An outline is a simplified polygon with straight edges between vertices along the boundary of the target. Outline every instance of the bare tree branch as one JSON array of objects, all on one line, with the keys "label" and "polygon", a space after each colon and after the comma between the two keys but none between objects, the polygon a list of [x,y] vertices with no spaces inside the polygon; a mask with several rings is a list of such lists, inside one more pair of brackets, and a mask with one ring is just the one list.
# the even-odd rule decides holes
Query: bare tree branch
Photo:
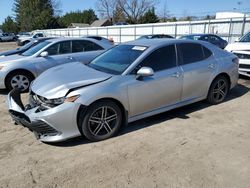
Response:
[{"label": "bare tree branch", "polygon": [[107,18],[109,19],[113,18],[113,14],[115,10],[117,4],[117,0],[98,0],[96,4],[97,10],[100,13],[101,17]]},{"label": "bare tree branch", "polygon": [[118,5],[124,12],[129,20],[133,23],[138,23],[139,18],[144,15],[144,14],[148,9],[152,8],[155,4],[155,0],[117,0]]}]

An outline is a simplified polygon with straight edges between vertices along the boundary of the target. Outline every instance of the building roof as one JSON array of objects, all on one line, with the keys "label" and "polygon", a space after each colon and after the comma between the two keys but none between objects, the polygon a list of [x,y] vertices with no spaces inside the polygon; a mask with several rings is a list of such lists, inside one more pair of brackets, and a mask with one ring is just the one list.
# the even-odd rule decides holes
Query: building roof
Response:
[{"label": "building roof", "polygon": [[90,25],[86,23],[71,23],[69,26],[69,28],[80,28],[89,27]]},{"label": "building roof", "polygon": [[110,23],[109,19],[105,19],[101,20],[98,20],[94,21],[91,25],[91,27],[97,27],[106,26],[110,26],[111,25],[111,21]]}]

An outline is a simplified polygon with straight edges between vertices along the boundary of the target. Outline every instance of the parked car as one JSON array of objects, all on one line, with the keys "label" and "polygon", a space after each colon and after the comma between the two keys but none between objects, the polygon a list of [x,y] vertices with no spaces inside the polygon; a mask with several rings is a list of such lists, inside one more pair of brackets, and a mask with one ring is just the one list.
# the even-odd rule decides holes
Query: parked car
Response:
[{"label": "parked car", "polygon": [[3,33],[1,34],[0,35],[0,42],[13,41],[15,40],[15,35],[13,34]]},{"label": "parked car", "polygon": [[212,34],[193,34],[191,35],[186,35],[179,38],[180,39],[198,40],[206,41],[211,43],[217,46],[222,49],[223,49],[227,46],[228,42],[220,37],[216,35]]},{"label": "parked car", "polygon": [[[71,62],[78,61],[87,63],[105,50],[113,46],[93,39],[71,38],[58,38],[44,41],[31,48],[20,55],[14,55],[0,58],[0,89],[4,89],[6,88],[10,90],[17,87],[23,91],[27,91],[29,87],[32,80],[44,71],[52,67],[63,64]],[[73,72],[69,72],[69,74],[74,74]]]},{"label": "parked car", "polygon": [[242,76],[243,75],[250,77],[250,32],[249,32],[244,35],[244,36],[239,39],[239,41],[234,43],[228,44],[226,48],[224,49],[226,50],[233,53],[238,56],[239,60],[239,72]]},{"label": "parked car", "polygon": [[23,35],[19,36],[17,40],[17,44],[18,46],[22,46],[28,43],[33,39],[35,39],[44,37],[46,36],[42,33],[35,33],[31,35]]},{"label": "parked car", "polygon": [[14,89],[8,96],[9,111],[15,122],[24,126],[33,131],[39,140],[46,142],[55,142],[64,140],[81,135],[86,136],[89,140],[98,141],[109,138],[115,135],[126,122],[130,122],[202,100],[206,99],[212,104],[217,104],[223,102],[231,88],[237,84],[238,76],[238,58],[233,54],[218,48],[211,44],[200,41],[169,40],[157,39],[151,40],[138,40],[125,43],[118,45],[102,54],[89,63],[85,65],[81,63],[71,63],[53,68],[43,73],[32,83],[30,93],[30,103],[25,107],[20,99],[20,92]]},{"label": "parked car", "polygon": [[108,39],[104,37],[99,36],[89,35],[90,36],[86,36],[83,38],[87,37],[85,38],[91,38],[99,41],[108,43],[109,44],[114,45],[114,43],[113,39],[111,40],[112,39]]},{"label": "parked car", "polygon": [[145,39],[154,39],[165,38],[169,39],[170,37],[170,39],[175,37],[172,37],[174,36],[163,34],[157,34],[153,35],[145,35],[141,36],[136,40]]},{"label": "parked car", "polygon": [[20,32],[16,35],[17,37],[18,38],[24,36],[31,36],[31,33],[29,32]]},{"label": "parked car", "polygon": [[41,42],[45,41],[46,40],[53,39],[51,38],[41,38],[37,39],[32,39],[30,42],[23,46],[16,49],[3,52],[0,53],[0,57],[3,57],[17,54],[21,54],[29,49],[33,47]]}]

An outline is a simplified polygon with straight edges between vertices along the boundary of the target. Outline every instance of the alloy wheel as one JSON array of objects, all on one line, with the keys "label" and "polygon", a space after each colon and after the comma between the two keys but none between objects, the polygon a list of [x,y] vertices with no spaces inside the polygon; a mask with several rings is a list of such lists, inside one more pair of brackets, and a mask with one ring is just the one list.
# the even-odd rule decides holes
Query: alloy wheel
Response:
[{"label": "alloy wheel", "polygon": [[108,106],[102,106],[94,111],[91,115],[88,121],[88,123],[89,129],[92,135],[97,136],[103,136],[112,134],[113,131],[117,123],[117,119],[118,117],[117,113],[112,107]]},{"label": "alloy wheel", "polygon": [[213,97],[215,101],[216,102],[218,103],[223,101],[225,98],[227,94],[228,89],[228,85],[224,79],[219,79],[221,80],[218,80],[213,89]]}]

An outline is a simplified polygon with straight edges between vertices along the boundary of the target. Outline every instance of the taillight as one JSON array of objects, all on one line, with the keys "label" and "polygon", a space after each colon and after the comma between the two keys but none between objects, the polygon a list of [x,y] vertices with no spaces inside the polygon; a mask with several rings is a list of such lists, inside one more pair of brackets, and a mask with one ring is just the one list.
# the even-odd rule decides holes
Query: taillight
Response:
[{"label": "taillight", "polygon": [[232,59],[232,62],[236,64],[239,64],[239,59],[240,58],[236,57]]}]

